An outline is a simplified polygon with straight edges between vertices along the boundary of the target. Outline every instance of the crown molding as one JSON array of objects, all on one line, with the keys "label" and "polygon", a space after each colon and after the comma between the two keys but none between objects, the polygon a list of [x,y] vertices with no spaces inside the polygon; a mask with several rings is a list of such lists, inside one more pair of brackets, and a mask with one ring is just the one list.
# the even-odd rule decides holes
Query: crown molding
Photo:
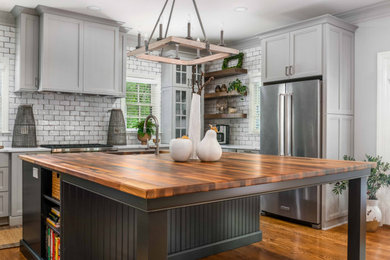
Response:
[{"label": "crown molding", "polygon": [[0,11],[0,24],[3,25],[10,26],[14,26],[16,25],[16,21],[15,18],[10,12]]},{"label": "crown molding", "polygon": [[363,22],[379,18],[386,17],[390,16],[390,1],[383,1],[378,3],[351,10],[337,14],[335,16],[348,22],[353,24],[357,24]]}]

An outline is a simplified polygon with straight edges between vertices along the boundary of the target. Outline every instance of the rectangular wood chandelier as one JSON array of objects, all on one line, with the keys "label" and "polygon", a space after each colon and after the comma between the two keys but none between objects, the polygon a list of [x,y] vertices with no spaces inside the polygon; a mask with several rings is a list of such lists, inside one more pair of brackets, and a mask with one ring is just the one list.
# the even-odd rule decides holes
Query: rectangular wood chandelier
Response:
[{"label": "rectangular wood chandelier", "polygon": [[[151,35],[150,35],[149,40],[145,40],[144,46],[141,46],[141,37],[138,33],[138,45],[135,50],[128,52],[127,56],[134,56],[140,59],[163,63],[191,66],[226,58],[232,55],[236,55],[240,52],[236,49],[230,48],[224,46],[223,33],[223,29],[221,32],[221,37],[219,45],[209,43],[206,36],[205,32],[198,10],[195,0],[192,0],[202,31],[204,37],[204,41],[197,40],[193,40],[191,36],[191,24],[188,22],[187,29],[187,38],[172,36],[167,37],[168,30],[172,15],[175,3],[175,0],[173,0],[164,39],[163,37],[162,28],[163,26],[160,22],[160,32],[159,36],[155,42],[151,43],[153,35],[169,0],[166,0],[163,8],[158,18]],[[181,60],[179,56],[179,51],[180,47],[196,50],[196,58],[189,60]],[[176,57],[163,57],[164,49],[172,47],[172,46],[176,46]],[[200,55],[201,51],[208,54],[202,57]],[[158,53],[157,56],[153,54]]]}]

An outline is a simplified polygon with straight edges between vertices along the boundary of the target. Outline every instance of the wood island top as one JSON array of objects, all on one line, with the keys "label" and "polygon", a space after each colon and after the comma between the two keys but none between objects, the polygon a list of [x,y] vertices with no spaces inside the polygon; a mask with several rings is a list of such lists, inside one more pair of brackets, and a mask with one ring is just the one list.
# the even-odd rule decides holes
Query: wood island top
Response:
[{"label": "wood island top", "polygon": [[376,163],[329,160],[308,158],[235,153],[224,153],[220,161],[207,163],[198,161],[192,161],[181,163],[172,161],[169,154],[161,154],[157,157],[152,154],[128,155],[119,155],[103,153],[66,153],[58,154],[20,155],[21,159],[45,168],[75,176],[84,179],[127,193],[146,199],[153,199],[197,192],[217,190],[300,179],[367,169],[375,167]]}]

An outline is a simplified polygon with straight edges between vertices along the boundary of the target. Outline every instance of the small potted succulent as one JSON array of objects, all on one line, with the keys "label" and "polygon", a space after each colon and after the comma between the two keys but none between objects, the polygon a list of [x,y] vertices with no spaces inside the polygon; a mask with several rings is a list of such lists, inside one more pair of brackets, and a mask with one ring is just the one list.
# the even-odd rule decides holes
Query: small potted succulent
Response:
[{"label": "small potted succulent", "polygon": [[[378,205],[377,193],[380,188],[384,186],[390,186],[390,175],[385,174],[390,168],[390,164],[386,162],[382,162],[382,156],[374,156],[366,155],[366,161],[372,162],[376,162],[377,164],[376,168],[372,168],[367,180],[367,213],[366,217],[367,227],[367,231],[371,232],[375,232],[377,230],[382,219],[382,213]],[[336,183],[333,189],[333,193],[339,195],[343,193],[347,188],[347,181],[343,181]],[[356,161],[353,157],[348,156],[344,156],[344,160],[349,160]]]},{"label": "small potted succulent", "polygon": [[142,145],[146,145],[147,143],[151,138],[155,131],[154,132],[155,125],[152,121],[148,121],[146,127],[146,133],[144,133],[144,124],[145,120],[142,120],[132,126],[135,128],[137,128],[137,137],[139,141],[140,141]]},{"label": "small potted succulent", "polygon": [[242,84],[241,80],[237,78],[237,79],[229,83],[228,92],[235,91],[236,91],[243,96],[247,94],[247,88],[246,86]]}]

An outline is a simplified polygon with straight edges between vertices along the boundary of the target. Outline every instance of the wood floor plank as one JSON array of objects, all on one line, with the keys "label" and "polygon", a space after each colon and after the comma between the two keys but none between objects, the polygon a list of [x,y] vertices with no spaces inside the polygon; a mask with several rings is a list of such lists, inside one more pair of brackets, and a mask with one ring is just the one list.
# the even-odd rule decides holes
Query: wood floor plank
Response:
[{"label": "wood floor plank", "polygon": [[[254,260],[315,260],[319,259],[324,260],[339,260],[346,259],[347,253],[347,226],[345,225],[326,231],[318,230],[303,226],[268,217],[262,216],[260,222],[263,233],[263,241],[247,246],[225,252],[202,259],[205,260],[235,260],[239,259]],[[379,229],[376,233],[367,233],[367,260],[379,260],[390,259],[390,228],[384,227]],[[19,252],[19,248],[13,248],[0,250],[0,259],[19,260],[26,260]]]}]

